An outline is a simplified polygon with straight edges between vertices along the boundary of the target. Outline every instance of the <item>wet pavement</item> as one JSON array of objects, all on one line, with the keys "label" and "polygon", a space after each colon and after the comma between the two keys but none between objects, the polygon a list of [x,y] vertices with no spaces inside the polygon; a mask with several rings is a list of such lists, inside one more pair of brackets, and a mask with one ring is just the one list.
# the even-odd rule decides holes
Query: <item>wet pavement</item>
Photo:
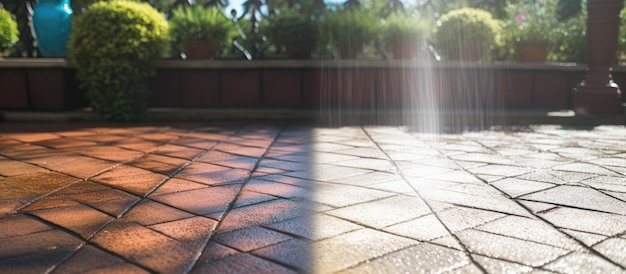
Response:
[{"label": "wet pavement", "polygon": [[355,127],[331,128],[284,124],[191,124],[128,126],[123,127],[92,124],[22,124],[0,123],[0,273],[299,273],[626,273],[626,129],[621,126],[600,126],[586,129],[546,126],[438,135],[410,132],[401,127]]}]

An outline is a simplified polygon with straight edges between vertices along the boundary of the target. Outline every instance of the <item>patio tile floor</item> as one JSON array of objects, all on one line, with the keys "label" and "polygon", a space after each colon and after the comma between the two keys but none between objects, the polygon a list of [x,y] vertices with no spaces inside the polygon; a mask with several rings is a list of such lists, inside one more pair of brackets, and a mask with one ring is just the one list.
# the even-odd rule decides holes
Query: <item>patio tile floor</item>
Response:
[{"label": "patio tile floor", "polygon": [[626,273],[626,127],[604,126],[583,129],[555,126],[533,126],[520,130],[509,129],[438,135],[408,131],[401,127],[358,126],[335,128],[272,123],[193,124],[128,126],[93,124],[67,124],[51,125],[0,123],[0,273],[81,273],[86,271],[113,273],[521,273]]}]

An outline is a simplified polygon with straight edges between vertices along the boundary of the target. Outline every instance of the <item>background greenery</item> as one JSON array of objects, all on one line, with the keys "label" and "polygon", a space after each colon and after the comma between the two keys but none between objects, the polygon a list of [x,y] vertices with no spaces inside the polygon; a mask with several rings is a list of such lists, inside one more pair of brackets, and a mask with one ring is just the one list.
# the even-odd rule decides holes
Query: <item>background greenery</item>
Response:
[{"label": "background greenery", "polygon": [[[236,14],[239,30],[235,38],[236,43],[225,46],[227,53],[221,58],[244,59],[275,58],[285,58],[280,48],[271,34],[259,28],[263,23],[286,9],[293,8],[312,14],[320,19],[325,19],[325,11],[348,8],[365,12],[383,21],[390,15],[401,13],[411,15],[417,14],[423,20],[435,22],[451,10],[467,7],[479,8],[490,12],[495,19],[501,20],[506,27],[497,33],[496,42],[491,49],[492,59],[499,60],[515,60],[514,37],[530,37],[525,40],[536,40],[546,38],[549,45],[548,56],[549,61],[570,62],[585,62],[586,26],[585,22],[586,0],[435,0],[413,1],[389,0],[347,0],[338,5],[325,4],[323,0],[245,0],[242,5],[243,13]],[[38,0],[0,0],[3,5],[17,17],[21,36],[13,55],[36,56],[25,13]],[[189,5],[216,6],[223,10],[224,14],[231,16],[230,11],[225,10],[229,1],[225,0],[198,0],[190,2],[186,0],[135,0],[148,3],[169,17],[176,7]],[[519,10],[525,10],[527,14],[527,25],[538,25],[531,28],[550,29],[550,35],[537,35],[545,32],[530,32],[523,35],[510,28]],[[361,58],[383,58],[384,37],[373,37],[373,42]],[[330,58],[329,49],[326,43],[331,42],[327,37],[329,33],[321,33],[320,39],[322,43],[313,58]],[[81,14],[85,7],[96,0],[72,0],[71,4],[77,15]],[[625,24],[622,24],[619,48],[621,52],[626,52]]]}]

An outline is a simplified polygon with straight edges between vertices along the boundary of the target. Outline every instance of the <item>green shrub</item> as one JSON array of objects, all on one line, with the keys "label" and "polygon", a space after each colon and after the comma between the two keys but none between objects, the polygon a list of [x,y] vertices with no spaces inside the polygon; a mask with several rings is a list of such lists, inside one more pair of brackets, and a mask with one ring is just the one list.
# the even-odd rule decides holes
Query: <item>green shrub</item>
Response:
[{"label": "green shrub", "polygon": [[383,39],[388,42],[409,42],[422,41],[427,39],[429,30],[428,24],[420,16],[416,15],[411,16],[403,13],[394,13],[385,19],[383,30]]},{"label": "green shrub", "polygon": [[379,18],[375,15],[370,13],[366,10],[358,9],[354,10],[346,9],[331,11],[325,14],[325,18],[323,24],[323,33],[327,33],[329,41],[339,53],[342,58],[352,58],[361,51],[365,45],[375,40],[380,32],[380,25],[378,20],[372,18]]},{"label": "green shrub", "polygon": [[19,37],[19,33],[16,22],[13,18],[11,13],[4,9],[0,7],[0,52],[12,46],[16,42],[18,41]]},{"label": "green shrub", "polygon": [[93,109],[101,115],[104,120],[115,121],[133,121],[141,119],[145,113],[147,97],[149,93],[144,83],[145,78],[155,72],[149,61],[166,53],[168,49],[168,25],[162,14],[157,11],[148,4],[121,0],[115,0],[110,2],[98,2],[91,5],[81,15],[76,17],[72,25],[73,31],[68,42],[69,57],[77,69],[77,75]]},{"label": "green shrub", "polygon": [[553,32],[554,38],[554,42],[548,52],[548,61],[565,62],[576,62],[583,63],[587,61],[586,19],[587,15],[586,8],[583,8],[582,12],[575,16],[571,17],[566,21],[560,22]]},{"label": "green shrub", "polygon": [[226,49],[236,31],[234,23],[222,13],[220,9],[216,7],[206,7],[195,5],[196,6],[180,7],[172,11],[172,16],[169,21],[171,30],[171,35],[177,48],[184,52],[187,48],[195,43],[204,41],[212,43],[214,48],[217,49],[218,53]]},{"label": "green shrub", "polygon": [[434,37],[434,42],[439,53],[447,58],[456,57],[463,54],[467,47],[476,47],[480,54],[486,56],[490,49],[496,42],[496,36],[500,27],[500,22],[494,19],[489,12],[483,10],[471,8],[463,8],[451,11],[440,18]]},{"label": "green shrub", "polygon": [[301,13],[294,9],[287,9],[271,17],[266,27],[266,31],[271,41],[284,49],[289,57],[300,59],[305,58],[310,58],[311,54],[315,49],[317,45],[319,36],[319,24],[312,16]]}]

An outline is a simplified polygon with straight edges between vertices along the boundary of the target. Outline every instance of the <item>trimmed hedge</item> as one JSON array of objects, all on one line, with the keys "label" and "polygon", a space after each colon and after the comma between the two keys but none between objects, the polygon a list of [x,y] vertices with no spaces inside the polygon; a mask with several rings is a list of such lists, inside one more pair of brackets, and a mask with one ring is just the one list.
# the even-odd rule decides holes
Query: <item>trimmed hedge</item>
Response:
[{"label": "trimmed hedge", "polygon": [[169,38],[169,28],[164,16],[148,4],[121,0],[108,1],[98,2],[89,6],[84,13],[76,17],[72,27],[73,31],[69,40],[68,47],[70,60],[74,63],[77,69],[77,77],[81,82],[81,86],[86,92],[87,98],[93,110],[100,114],[103,120],[127,122],[140,120],[145,115],[148,90],[144,83],[144,79],[154,73],[150,61],[168,52]]}]

